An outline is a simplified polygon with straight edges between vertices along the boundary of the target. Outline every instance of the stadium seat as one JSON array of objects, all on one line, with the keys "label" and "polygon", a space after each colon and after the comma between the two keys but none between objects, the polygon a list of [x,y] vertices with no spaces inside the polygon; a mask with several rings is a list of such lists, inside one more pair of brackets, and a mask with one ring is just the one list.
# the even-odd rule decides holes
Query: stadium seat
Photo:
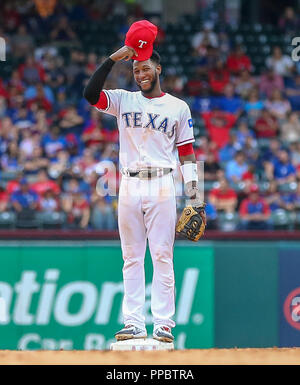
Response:
[{"label": "stadium seat", "polygon": [[295,214],[295,221],[294,223],[295,229],[300,230],[300,211],[296,213]]},{"label": "stadium seat", "polygon": [[224,231],[234,231],[238,229],[239,219],[239,215],[236,213],[219,213],[218,216],[218,226],[219,230]]},{"label": "stadium seat", "polygon": [[216,181],[204,181],[204,189],[205,191],[209,191],[218,186],[218,182]]},{"label": "stadium seat", "polygon": [[264,193],[265,192],[269,189],[270,183],[267,181],[260,181],[257,183],[259,188],[260,192]]},{"label": "stadium seat", "polygon": [[296,191],[297,187],[297,183],[296,182],[292,182],[290,183],[286,183],[278,186],[278,190],[283,193],[288,193]]},{"label": "stadium seat", "polygon": [[289,227],[290,222],[289,217],[285,209],[277,209],[271,213],[271,220],[275,230],[287,230]]},{"label": "stadium seat", "polygon": [[44,229],[45,228],[62,228],[66,220],[66,218],[65,213],[61,212],[52,212],[46,213],[42,212],[38,212],[36,216],[36,218],[39,224],[39,227]]},{"label": "stadium seat", "polygon": [[1,180],[3,181],[7,181],[16,179],[16,178],[18,174],[18,172],[14,171],[2,171],[0,175]]},{"label": "stadium seat", "polygon": [[0,212],[0,228],[15,228],[16,222],[16,214],[13,212],[10,211]]}]

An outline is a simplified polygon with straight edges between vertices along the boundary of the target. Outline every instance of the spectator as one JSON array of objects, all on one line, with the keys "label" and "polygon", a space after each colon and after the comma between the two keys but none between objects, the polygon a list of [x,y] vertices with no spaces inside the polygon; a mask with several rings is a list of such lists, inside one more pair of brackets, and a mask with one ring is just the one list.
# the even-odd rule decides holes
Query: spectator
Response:
[{"label": "spectator", "polygon": [[279,18],[278,25],[281,31],[285,33],[287,35],[294,37],[300,29],[300,19],[298,15],[297,15],[292,7],[286,7],[284,11],[284,14]]},{"label": "spectator", "polygon": [[300,166],[300,142],[299,140],[290,144],[289,148],[290,152],[291,161],[292,163],[296,168]]},{"label": "spectator", "polygon": [[19,68],[19,72],[21,80],[25,82],[25,84],[29,85],[45,81],[45,72],[42,66],[41,66],[36,62],[35,61],[33,56],[29,54],[26,58],[25,63],[20,65]]},{"label": "spectator", "polygon": [[76,168],[76,173],[78,173],[83,176],[84,174],[88,175],[92,173],[96,170],[97,161],[92,150],[88,148],[87,148],[83,150],[83,155],[77,159],[78,160],[74,162],[74,171]]},{"label": "spectator", "polygon": [[221,148],[228,143],[230,135],[230,131],[234,125],[236,121],[236,115],[218,110],[214,110],[214,111],[203,113],[202,116],[204,120],[206,128],[209,134],[211,140],[216,143],[219,148]]},{"label": "spectator", "polygon": [[242,46],[238,44],[235,48],[233,52],[228,56],[227,61],[227,67],[229,71],[230,71],[232,75],[239,76],[242,70],[243,72],[246,68],[246,70],[251,71],[252,66],[250,58],[244,53]]},{"label": "spectator", "polygon": [[273,139],[270,139],[268,147],[263,150],[261,156],[263,162],[268,162],[273,163],[277,159],[277,155],[278,151],[282,148],[280,141],[276,138],[271,138]]},{"label": "spectator", "polygon": [[300,140],[300,120],[297,113],[295,112],[290,112],[287,117],[287,121],[283,123],[280,127],[280,138],[284,141],[289,143],[290,144],[294,142],[299,142]]},{"label": "spectator", "polygon": [[49,101],[53,104],[55,101],[55,97],[54,99],[53,94],[56,94],[62,89],[60,88],[65,86],[67,82],[67,75],[64,70],[64,66],[63,59],[60,57],[51,57],[47,65],[45,81],[48,87],[45,89],[50,89],[52,94],[52,99],[48,97]]},{"label": "spectator", "polygon": [[107,230],[112,230],[116,229],[116,220],[114,212],[112,205],[106,202],[105,198],[100,196],[95,193],[92,198],[92,206],[91,223],[92,227],[96,229]]},{"label": "spectator", "polygon": [[270,180],[269,182],[269,186],[265,194],[265,199],[269,206],[271,211],[272,212],[280,208],[281,208],[281,198],[280,194],[278,190],[278,186],[276,181],[274,180]]},{"label": "spectator", "polygon": [[227,213],[234,213],[237,206],[237,195],[234,189],[231,188],[226,178],[221,178],[219,187],[212,189],[209,195],[209,202],[219,211],[223,211]]},{"label": "spectator", "polygon": [[20,58],[21,58],[25,57],[28,53],[32,51],[34,47],[34,40],[32,36],[27,32],[27,28],[25,24],[21,24],[18,28],[18,29],[17,33],[13,36],[11,42],[15,57]]},{"label": "spectator", "polygon": [[244,109],[247,115],[248,120],[250,125],[253,127],[255,123],[255,122],[259,117],[264,107],[264,102],[259,98],[259,94],[257,90],[258,89],[252,89],[249,93],[248,99],[246,101],[244,105]]},{"label": "spectator", "polygon": [[265,106],[265,107],[272,115],[273,116],[278,119],[278,121],[282,123],[286,119],[287,115],[291,110],[291,106],[288,100],[284,99],[281,92],[278,90],[274,90],[270,98],[266,101]]},{"label": "spectator", "polygon": [[241,71],[240,70],[239,76],[235,78],[235,88],[236,94],[240,96],[241,98],[246,99],[250,96],[251,91],[257,87],[257,83],[255,79],[251,76],[250,72],[246,69],[245,69]]},{"label": "spectator", "polygon": [[298,213],[300,212],[300,184],[298,181],[297,188],[295,194],[295,208]]},{"label": "spectator", "polygon": [[54,179],[57,179],[69,169],[71,168],[71,161],[69,152],[64,150],[60,150],[56,152],[56,157],[52,158],[48,168],[48,172],[50,177]]},{"label": "spectator", "polygon": [[0,213],[2,213],[8,211],[9,207],[9,195],[8,193],[3,186],[0,186]]},{"label": "spectator", "polygon": [[236,138],[238,143],[241,149],[244,145],[245,145],[248,138],[254,139],[255,137],[254,133],[253,131],[249,129],[247,122],[248,121],[242,120],[240,120],[240,121],[237,128]]},{"label": "spectator", "polygon": [[216,63],[215,67],[210,70],[208,76],[209,74],[209,84],[213,93],[216,95],[219,95],[223,93],[225,88],[229,82],[230,80],[230,74],[224,63],[220,58]]},{"label": "spectator", "polygon": [[75,106],[71,104],[62,115],[62,118],[60,122],[60,127],[63,133],[68,134],[66,133],[71,133],[76,134],[79,136],[82,132],[83,118],[79,115]]},{"label": "spectator", "polygon": [[27,101],[34,100],[37,98],[38,94],[43,94],[43,96],[47,101],[48,103],[52,104],[55,100],[52,88],[42,83],[36,83],[38,84],[31,85],[27,87],[24,93],[25,99]]},{"label": "spectator", "polygon": [[268,176],[270,180],[274,179],[276,180],[278,184],[282,184],[294,182],[296,181],[296,170],[290,160],[289,155],[287,151],[282,149],[278,151],[277,156],[273,162],[268,173]]},{"label": "spectator", "polygon": [[23,178],[20,182],[20,189],[12,193],[11,198],[11,202],[19,220],[24,220],[29,221],[34,219],[35,215],[35,211],[38,205],[38,195],[34,191],[30,189],[27,179]]},{"label": "spectator", "polygon": [[217,211],[213,204],[209,202],[208,201],[205,208],[207,219],[207,224],[206,229],[211,230],[216,230],[217,228],[217,218],[218,216]]},{"label": "spectator", "polygon": [[244,153],[241,151],[237,151],[233,160],[229,161],[226,165],[226,176],[229,181],[233,183],[237,183],[241,181],[242,179],[243,174],[248,170],[248,165],[246,161]]},{"label": "spectator", "polygon": [[236,134],[232,133],[231,132],[230,137],[228,143],[220,149],[219,154],[219,161],[223,163],[225,163],[232,160],[238,150],[241,150],[241,146],[240,143],[238,143]]},{"label": "spectator", "polygon": [[264,108],[262,111],[261,117],[257,119],[256,123],[254,128],[256,133],[257,138],[273,138],[277,136],[278,134],[279,129],[279,125],[277,120],[275,116],[272,116],[272,115],[268,110]]},{"label": "spectator", "polygon": [[24,169],[23,170],[25,175],[33,175],[37,174],[40,169],[43,168],[47,168],[49,164],[49,159],[43,154],[43,150],[41,146],[39,145],[34,147],[31,156],[27,156],[27,159],[24,160],[23,165]]},{"label": "spectator", "polygon": [[62,16],[50,34],[51,39],[58,42],[64,42],[72,40],[75,40],[77,37],[76,33],[72,30],[70,23],[66,16]]},{"label": "spectator", "polygon": [[51,112],[52,108],[52,104],[49,99],[48,99],[44,88],[42,84],[40,82],[36,87],[36,96],[28,100],[28,108],[31,109],[34,103],[37,107],[37,109],[44,109],[47,113]]},{"label": "spectator", "polygon": [[102,122],[101,115],[96,109],[92,109],[91,113],[91,117],[89,121],[87,122],[82,134],[81,138],[85,145],[85,147],[92,147],[102,145],[104,140],[105,140],[105,135],[103,131],[103,127]]},{"label": "spectator", "polygon": [[21,165],[19,163],[19,153],[18,146],[16,141],[12,141],[8,144],[7,151],[1,158],[1,168],[7,172],[16,172],[20,170],[21,169]]},{"label": "spectator", "polygon": [[30,129],[29,128],[25,128],[22,132],[22,139],[19,145],[19,147],[22,158],[26,158],[32,155],[33,150],[36,144],[38,144],[35,139]]},{"label": "spectator", "polygon": [[273,47],[273,52],[271,56],[267,57],[266,62],[266,67],[272,69],[275,73],[276,74],[285,77],[291,76],[292,71],[294,66],[294,64],[291,58],[287,55],[283,55],[281,48],[278,46]]},{"label": "spectator", "polygon": [[234,114],[238,119],[239,117],[243,111],[242,107],[243,107],[241,98],[239,96],[235,96],[235,91],[233,83],[229,83],[225,86],[224,91],[224,96],[220,96],[218,99],[217,103],[220,110]]},{"label": "spectator", "polygon": [[290,103],[293,111],[297,111],[299,114],[300,110],[300,73],[296,74],[294,78],[291,78],[287,79],[285,92]]},{"label": "spectator", "polygon": [[39,211],[47,214],[48,213],[58,212],[60,208],[59,202],[57,196],[54,191],[50,189],[46,189],[41,195],[39,202]]},{"label": "spectator", "polygon": [[192,40],[192,46],[194,50],[198,55],[202,55],[206,53],[206,50],[207,46],[211,46],[217,48],[218,46],[218,39],[217,35],[213,30],[213,23],[210,21],[206,21],[203,26],[203,30],[195,34]]},{"label": "spectator", "polygon": [[240,226],[242,230],[260,230],[271,229],[270,216],[271,215],[270,208],[268,204],[264,198],[260,197],[259,190],[257,185],[252,185],[250,189],[249,197],[245,198],[241,203],[239,211],[241,219],[241,224]]},{"label": "spectator", "polygon": [[204,164],[204,180],[211,180],[213,181],[217,179],[217,174],[220,169],[220,165],[219,164],[216,160],[214,155],[212,152],[208,152],[206,160]]},{"label": "spectator", "polygon": [[67,228],[77,228],[86,229],[88,226],[90,218],[90,210],[89,203],[80,191],[76,191],[68,195],[62,200],[62,208],[67,215]]},{"label": "spectator", "polygon": [[196,67],[191,75],[191,76],[185,85],[184,90],[185,93],[190,96],[198,96],[208,89],[209,87],[208,81],[206,75],[201,72],[201,67],[200,69]]},{"label": "spectator", "polygon": [[65,139],[60,135],[60,131],[58,126],[53,126],[50,131],[50,132],[44,135],[42,139],[42,145],[47,157],[51,159],[51,158],[56,157],[57,152],[66,148],[67,144]]},{"label": "spectator", "polygon": [[259,87],[260,92],[263,97],[271,97],[272,94],[274,90],[284,91],[284,84],[283,77],[275,72],[273,68],[271,68],[267,70],[260,76]]},{"label": "spectator", "polygon": [[44,169],[40,169],[37,175],[37,181],[35,182],[31,185],[31,189],[34,191],[41,197],[45,194],[45,192],[49,190],[53,192],[56,196],[60,193],[60,188],[58,184],[52,180],[50,180],[46,170]]}]

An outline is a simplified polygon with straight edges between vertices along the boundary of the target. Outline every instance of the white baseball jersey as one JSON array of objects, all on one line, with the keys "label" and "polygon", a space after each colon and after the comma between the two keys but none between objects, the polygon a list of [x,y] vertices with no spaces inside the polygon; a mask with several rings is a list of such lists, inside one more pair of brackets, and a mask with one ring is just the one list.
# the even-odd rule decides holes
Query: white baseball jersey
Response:
[{"label": "white baseball jersey", "polygon": [[166,93],[162,96],[153,98],[144,97],[141,92],[131,92],[121,89],[114,90],[104,90],[108,100],[108,107],[104,110],[98,110],[115,116],[118,122],[120,149],[120,167],[136,170],[147,167],[163,167],[175,169],[177,164],[176,157],[176,146],[180,146],[185,144],[194,142],[193,127],[190,110],[187,104],[182,100]]}]

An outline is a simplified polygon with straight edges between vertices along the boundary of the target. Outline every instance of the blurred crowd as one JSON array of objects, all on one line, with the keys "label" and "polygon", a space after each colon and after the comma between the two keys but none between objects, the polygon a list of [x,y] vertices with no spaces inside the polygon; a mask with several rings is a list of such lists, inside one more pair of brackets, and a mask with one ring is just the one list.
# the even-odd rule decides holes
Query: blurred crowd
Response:
[{"label": "blurred crowd", "polygon": [[[47,2],[49,9],[38,1],[6,1],[1,5],[0,36],[4,37],[7,45],[7,56],[12,55],[16,60],[9,76],[0,78],[0,213],[13,211],[20,222],[34,221],[37,212],[46,216],[55,213],[63,213],[63,227],[72,228],[113,230],[117,228],[117,197],[101,194],[104,184],[99,187],[98,178],[105,177],[118,189],[119,178],[118,169],[118,132],[115,118],[92,109],[82,97],[84,85],[105,56],[94,51],[86,52],[80,44],[83,38],[76,26],[97,20],[100,24],[109,14],[124,18],[117,31],[118,40],[112,48],[119,48],[131,23],[146,16],[160,27],[156,47],[158,52],[167,39],[166,29],[160,15],[145,15],[141,6],[121,1],[101,1],[101,6],[89,1],[73,1],[67,6],[54,0]],[[274,45],[261,73],[256,72],[250,57],[239,44],[233,44],[225,30],[217,32],[212,21],[206,21],[193,36],[189,50],[189,73],[178,73],[174,64],[162,69],[162,89],[187,101],[191,109],[196,131],[195,153],[198,161],[204,161],[205,197],[210,228],[219,229],[222,217],[238,217],[237,229],[273,229],[272,214],[281,209],[288,213],[298,213],[300,208],[300,62],[294,62],[289,55],[284,54],[280,45]],[[105,88],[123,88],[136,91],[130,63],[118,63],[113,69],[106,83]],[[278,21],[278,27],[284,35],[299,30],[299,17],[293,9],[288,7]],[[184,198],[178,198],[178,211],[184,204]],[[41,36],[47,36],[47,44],[41,41]]]}]

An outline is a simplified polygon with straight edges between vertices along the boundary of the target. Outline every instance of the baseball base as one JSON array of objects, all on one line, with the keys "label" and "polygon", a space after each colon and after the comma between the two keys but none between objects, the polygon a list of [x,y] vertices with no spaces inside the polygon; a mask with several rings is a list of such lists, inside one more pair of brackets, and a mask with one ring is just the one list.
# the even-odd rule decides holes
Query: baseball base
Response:
[{"label": "baseball base", "polygon": [[172,343],[161,342],[154,339],[148,339],[144,338],[146,339],[132,339],[121,341],[116,342],[111,344],[110,349],[110,350],[125,351],[133,351],[156,350],[174,350],[174,344]]}]

